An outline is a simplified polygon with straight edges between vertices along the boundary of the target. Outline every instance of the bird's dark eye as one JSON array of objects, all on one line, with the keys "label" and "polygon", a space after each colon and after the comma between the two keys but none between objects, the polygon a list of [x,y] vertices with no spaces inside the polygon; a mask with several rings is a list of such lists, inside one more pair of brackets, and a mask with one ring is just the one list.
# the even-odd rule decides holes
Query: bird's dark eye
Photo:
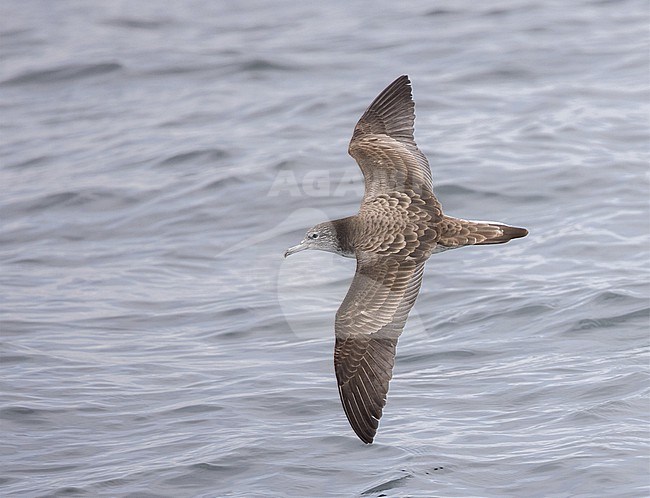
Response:
[{"label": "bird's dark eye", "polygon": [[317,233],[312,233],[310,236],[311,239],[317,239],[319,236],[319,234]]}]

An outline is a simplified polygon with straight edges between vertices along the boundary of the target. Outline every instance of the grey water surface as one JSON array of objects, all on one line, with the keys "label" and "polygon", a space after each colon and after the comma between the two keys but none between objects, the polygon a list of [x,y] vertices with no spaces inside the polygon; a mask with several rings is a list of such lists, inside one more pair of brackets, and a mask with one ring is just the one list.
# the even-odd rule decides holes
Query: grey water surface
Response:
[{"label": "grey water surface", "polygon": [[[649,7],[647,1],[557,0],[324,2],[195,0],[168,2],[4,0],[0,6],[0,181],[1,431],[0,492],[1,496],[264,497],[368,496],[449,497],[641,497],[650,493],[649,400],[650,253],[649,196],[650,122]],[[340,406],[332,364],[334,315],[354,273],[354,261],[309,251],[284,260],[282,254],[314,223],[355,213],[363,191],[359,169],[345,151],[355,122],[377,93],[400,74],[410,74],[417,104],[416,139],[430,160],[438,196],[448,214],[526,226],[531,235],[503,246],[465,248],[434,255],[428,263],[422,291],[400,342],[391,391],[375,444],[367,447],[354,436]]]}]

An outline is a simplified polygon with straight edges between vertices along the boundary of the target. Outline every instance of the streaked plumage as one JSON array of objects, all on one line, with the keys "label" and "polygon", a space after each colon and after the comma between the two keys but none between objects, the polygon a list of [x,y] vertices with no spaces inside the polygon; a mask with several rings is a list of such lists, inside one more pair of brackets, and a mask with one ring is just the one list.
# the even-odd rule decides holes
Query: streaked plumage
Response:
[{"label": "streaked plumage", "polygon": [[358,215],[319,224],[309,230],[302,243],[288,250],[284,256],[306,249],[321,249],[357,259],[357,268],[349,290],[336,315],[334,362],[340,397],[348,420],[359,438],[367,444],[373,441],[385,403],[394,364],[396,344],[419,292],[425,262],[433,253],[467,245],[500,244],[527,234],[527,230],[497,223],[469,221],[446,216],[433,192],[431,171],[426,158],[418,148],[413,138],[414,109],[408,76],[401,76],[388,86],[373,102],[356,125],[349,147],[349,154],[357,161],[364,175],[365,192]]}]

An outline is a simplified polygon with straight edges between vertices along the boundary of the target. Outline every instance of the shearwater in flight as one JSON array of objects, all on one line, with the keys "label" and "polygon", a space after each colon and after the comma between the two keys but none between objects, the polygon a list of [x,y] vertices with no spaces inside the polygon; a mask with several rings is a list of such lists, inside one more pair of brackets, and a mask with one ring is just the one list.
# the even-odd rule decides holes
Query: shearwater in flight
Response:
[{"label": "shearwater in flight", "polygon": [[419,292],[425,263],[432,254],[468,245],[501,244],[527,235],[527,229],[486,221],[470,221],[445,215],[433,192],[431,171],[427,160],[414,141],[413,128],[415,115],[409,76],[403,75],[390,84],[372,103],[357,123],[348,150],[361,169],[364,177],[365,191],[358,214],[349,217],[321,223],[308,230],[301,243],[287,250],[284,257],[306,249],[316,249],[356,258],[357,268],[349,290],[336,314],[334,363],[340,397],[346,415],[357,436],[365,443],[373,442],[385,403],[394,364],[396,344]]}]

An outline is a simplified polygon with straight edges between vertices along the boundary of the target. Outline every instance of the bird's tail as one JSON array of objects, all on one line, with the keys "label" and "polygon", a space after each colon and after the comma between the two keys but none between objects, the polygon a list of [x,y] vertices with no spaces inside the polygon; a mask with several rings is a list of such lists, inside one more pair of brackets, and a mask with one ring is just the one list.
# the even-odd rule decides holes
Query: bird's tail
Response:
[{"label": "bird's tail", "polygon": [[443,246],[449,248],[453,248],[468,245],[476,245],[499,244],[507,242],[511,239],[525,237],[529,232],[524,228],[515,227],[489,221],[474,221],[466,220],[445,216],[441,224],[441,235],[438,243]]}]

